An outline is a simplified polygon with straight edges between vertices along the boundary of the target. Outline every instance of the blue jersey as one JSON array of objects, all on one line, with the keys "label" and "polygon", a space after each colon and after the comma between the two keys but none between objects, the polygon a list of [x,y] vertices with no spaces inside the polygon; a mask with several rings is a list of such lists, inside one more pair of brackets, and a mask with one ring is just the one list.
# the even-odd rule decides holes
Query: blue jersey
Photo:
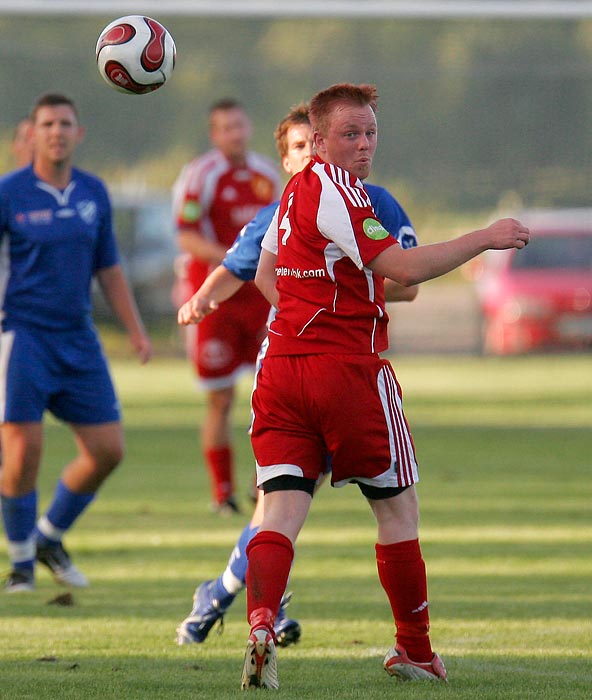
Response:
[{"label": "blue jersey", "polygon": [[417,236],[405,211],[396,199],[384,188],[376,185],[368,184],[363,184],[370,198],[374,211],[386,230],[398,240],[401,247],[405,249],[418,246],[418,241]]},{"label": "blue jersey", "polygon": [[[227,252],[222,264],[235,276],[244,281],[254,280],[261,252],[261,243],[264,235],[268,228],[279,205],[278,201],[260,210],[254,218],[242,229],[233,245]],[[406,213],[394,197],[385,189],[376,185],[365,184],[364,186],[370,197],[375,213],[384,226],[399,242],[404,249],[417,246],[418,242],[416,234]]]},{"label": "blue jersey", "polygon": [[74,168],[71,181],[63,191],[38,179],[31,165],[4,176],[0,181],[0,303],[2,310],[2,324],[4,331],[20,325],[57,330],[75,329],[91,325],[91,280],[97,270],[115,265],[119,260],[112,225],[111,205],[105,185],[99,178]]}]

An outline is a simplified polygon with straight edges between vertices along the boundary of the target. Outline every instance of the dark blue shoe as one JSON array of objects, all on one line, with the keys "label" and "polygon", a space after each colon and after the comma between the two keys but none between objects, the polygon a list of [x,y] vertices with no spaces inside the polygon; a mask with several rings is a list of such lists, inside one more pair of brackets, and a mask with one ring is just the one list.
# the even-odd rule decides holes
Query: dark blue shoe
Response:
[{"label": "dark blue shoe", "polygon": [[291,619],[286,616],[286,609],[291,601],[292,593],[285,593],[281,601],[279,610],[274,623],[274,630],[278,646],[286,647],[294,643],[298,642],[301,636],[301,627],[297,620]]},{"label": "dark blue shoe", "polygon": [[219,600],[213,596],[213,588],[216,582],[213,580],[202,583],[196,590],[193,597],[194,606],[190,614],[180,625],[177,629],[177,636],[176,641],[178,645],[204,642],[213,626],[219,621],[221,630],[223,626],[223,618],[229,604],[222,606]]},{"label": "dark blue shoe", "polygon": [[33,569],[13,569],[8,575],[5,581],[4,587],[7,593],[27,592],[34,590],[35,584]]}]

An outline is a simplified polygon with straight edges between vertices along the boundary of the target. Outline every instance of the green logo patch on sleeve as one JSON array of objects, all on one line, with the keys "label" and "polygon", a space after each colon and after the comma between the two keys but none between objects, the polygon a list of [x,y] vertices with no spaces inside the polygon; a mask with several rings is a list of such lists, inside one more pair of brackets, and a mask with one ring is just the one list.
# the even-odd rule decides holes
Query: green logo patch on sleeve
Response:
[{"label": "green logo patch on sleeve", "polygon": [[201,212],[201,207],[200,203],[195,201],[189,200],[184,205],[182,212],[182,218],[186,221],[191,222],[195,222],[200,218]]},{"label": "green logo patch on sleeve", "polygon": [[364,220],[363,225],[364,232],[367,237],[374,240],[381,240],[386,238],[390,235],[388,231],[384,228],[380,222],[375,219],[368,218]]}]

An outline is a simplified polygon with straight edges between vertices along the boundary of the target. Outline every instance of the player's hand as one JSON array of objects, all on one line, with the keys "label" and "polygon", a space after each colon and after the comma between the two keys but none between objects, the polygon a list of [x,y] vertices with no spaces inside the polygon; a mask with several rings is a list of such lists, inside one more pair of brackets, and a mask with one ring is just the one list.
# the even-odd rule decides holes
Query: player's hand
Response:
[{"label": "player's hand", "polygon": [[213,311],[218,308],[218,303],[213,300],[195,295],[179,308],[177,319],[179,325],[184,325],[197,324]]},{"label": "player's hand", "polygon": [[489,244],[489,248],[499,250],[514,248],[520,249],[524,247],[528,244],[530,236],[530,230],[519,221],[512,218],[505,218],[495,222],[485,229],[490,240]]},{"label": "player's hand", "polygon": [[149,337],[144,333],[138,333],[130,336],[130,341],[133,349],[142,364],[146,364],[152,355],[152,346]]}]

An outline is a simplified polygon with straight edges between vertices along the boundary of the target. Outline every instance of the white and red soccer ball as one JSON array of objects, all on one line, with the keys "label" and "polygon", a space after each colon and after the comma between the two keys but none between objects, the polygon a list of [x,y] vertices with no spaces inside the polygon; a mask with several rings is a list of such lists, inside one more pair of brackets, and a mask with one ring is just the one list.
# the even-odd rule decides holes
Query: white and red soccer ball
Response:
[{"label": "white and red soccer ball", "polygon": [[172,36],[162,24],[151,18],[140,15],[129,15],[115,20],[105,27],[98,39],[96,47],[96,57],[99,73],[112,88],[128,94],[144,94],[158,89],[169,79],[174,69],[176,57],[176,48]]}]

